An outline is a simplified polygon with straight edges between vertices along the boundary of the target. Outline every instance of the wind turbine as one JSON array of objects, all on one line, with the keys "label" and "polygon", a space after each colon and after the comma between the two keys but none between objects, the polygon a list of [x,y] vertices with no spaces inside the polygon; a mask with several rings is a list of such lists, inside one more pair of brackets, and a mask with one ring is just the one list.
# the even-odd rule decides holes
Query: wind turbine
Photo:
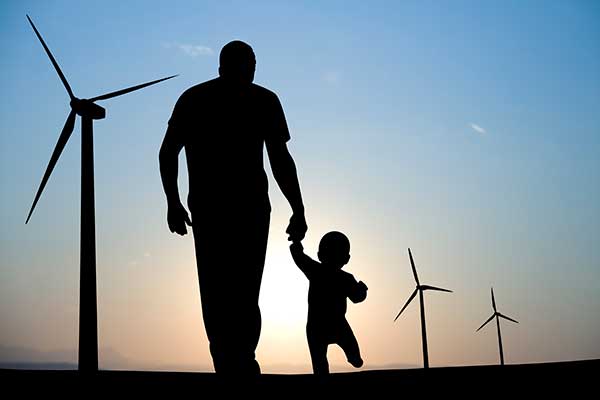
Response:
[{"label": "wind turbine", "polygon": [[504,358],[502,340],[501,335],[499,318],[503,318],[512,322],[517,323],[519,322],[509,317],[504,315],[497,311],[494,295],[493,288],[491,288],[491,293],[492,305],[494,313],[489,317],[489,319],[484,322],[476,331],[477,332],[483,328],[487,324],[495,317],[496,318],[498,338],[499,349],[500,359],[500,364],[504,366]]},{"label": "wind turbine", "polygon": [[76,115],[82,116],[81,129],[81,209],[80,254],[80,299],[79,332],[79,354],[78,365],[80,371],[97,371],[98,367],[97,310],[96,279],[95,230],[94,178],[93,147],[93,120],[105,119],[105,109],[94,102],[119,96],[175,77],[171,76],[105,94],[88,99],[82,99],[75,97],[71,88],[59,66],[31,19],[27,14],[28,20],[62,82],[70,98],[70,105],[71,109],[54,149],[26,220],[27,225],[47,182],[63,150],[73,131]]},{"label": "wind turbine", "polygon": [[416,288],[395,318],[394,323],[418,293],[419,295],[421,323],[424,368],[429,368],[429,364],[426,329],[425,314],[423,291],[430,290],[446,292],[452,292],[451,290],[425,285],[421,285],[419,280],[411,251],[409,247],[408,251],[413,273],[416,283]]}]

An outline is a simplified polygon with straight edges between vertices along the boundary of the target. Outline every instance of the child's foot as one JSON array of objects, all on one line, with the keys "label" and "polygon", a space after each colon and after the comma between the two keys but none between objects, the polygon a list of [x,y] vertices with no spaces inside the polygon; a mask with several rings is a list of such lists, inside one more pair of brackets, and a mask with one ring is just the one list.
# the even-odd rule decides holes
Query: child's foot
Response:
[{"label": "child's foot", "polygon": [[360,356],[356,358],[348,359],[348,361],[349,363],[356,368],[358,368],[362,367],[363,363],[364,363],[361,357]]}]

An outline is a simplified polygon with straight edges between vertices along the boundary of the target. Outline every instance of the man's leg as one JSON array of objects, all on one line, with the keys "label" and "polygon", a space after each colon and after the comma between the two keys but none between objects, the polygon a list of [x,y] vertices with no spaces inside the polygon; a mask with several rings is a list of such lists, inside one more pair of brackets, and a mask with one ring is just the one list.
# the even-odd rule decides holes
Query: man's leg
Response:
[{"label": "man's leg", "polygon": [[194,234],[203,317],[216,372],[235,374],[259,374],[260,370],[255,358],[255,351],[260,334],[261,319],[258,301],[265,256],[269,223],[269,213],[242,218],[225,218],[219,219],[209,216],[203,219],[200,215],[195,218],[199,223],[195,229]]},{"label": "man's leg", "polygon": [[[207,224],[201,227],[199,223],[193,227],[194,238],[199,284],[203,320],[209,343],[215,371],[218,373],[225,372],[226,366],[225,356],[222,349],[226,349],[226,338],[223,336],[224,326],[223,314],[219,311],[225,306],[223,297],[223,291],[219,289],[223,285],[222,280],[222,276],[218,273],[221,266],[217,246],[220,240],[217,236],[216,232]],[[192,218],[200,222],[201,218],[198,214],[193,214]]]},{"label": "man's leg", "polygon": [[261,331],[261,315],[259,305],[259,297],[266,253],[269,227],[269,212],[264,215],[253,215],[241,223],[245,224],[239,230],[232,232],[232,243],[244,242],[241,246],[234,245],[231,250],[236,254],[233,267],[238,275],[231,289],[234,312],[230,317],[233,324],[232,330],[235,334],[231,344],[236,350],[236,360],[242,373],[249,374],[260,374],[260,367],[255,358],[255,351],[258,344]]}]

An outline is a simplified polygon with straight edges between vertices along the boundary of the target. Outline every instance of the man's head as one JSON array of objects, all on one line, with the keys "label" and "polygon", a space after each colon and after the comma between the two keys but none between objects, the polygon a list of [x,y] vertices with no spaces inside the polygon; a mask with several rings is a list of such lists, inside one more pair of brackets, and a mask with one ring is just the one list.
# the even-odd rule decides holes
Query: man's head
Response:
[{"label": "man's head", "polygon": [[330,265],[334,267],[341,268],[346,264],[347,264],[350,258],[350,246],[349,239],[342,233],[335,230],[324,235],[319,244],[318,257],[320,261],[324,264]]},{"label": "man's head", "polygon": [[220,64],[219,69],[219,75],[223,78],[239,84],[249,84],[253,82],[256,64],[256,59],[252,48],[247,44],[239,40],[235,40],[225,45],[221,50],[219,60]]}]

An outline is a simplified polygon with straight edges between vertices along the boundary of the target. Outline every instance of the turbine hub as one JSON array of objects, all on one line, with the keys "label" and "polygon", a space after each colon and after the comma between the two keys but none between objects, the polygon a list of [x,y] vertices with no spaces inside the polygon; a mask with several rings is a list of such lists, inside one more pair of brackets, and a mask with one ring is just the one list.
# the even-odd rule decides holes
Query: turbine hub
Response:
[{"label": "turbine hub", "polygon": [[95,120],[104,119],[106,114],[106,110],[102,107],[96,104],[89,100],[85,99],[81,99],[75,98],[70,103],[72,109],[79,115],[83,117],[87,117]]}]

